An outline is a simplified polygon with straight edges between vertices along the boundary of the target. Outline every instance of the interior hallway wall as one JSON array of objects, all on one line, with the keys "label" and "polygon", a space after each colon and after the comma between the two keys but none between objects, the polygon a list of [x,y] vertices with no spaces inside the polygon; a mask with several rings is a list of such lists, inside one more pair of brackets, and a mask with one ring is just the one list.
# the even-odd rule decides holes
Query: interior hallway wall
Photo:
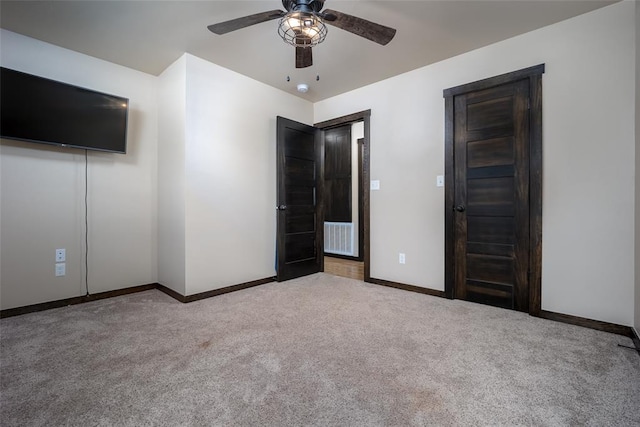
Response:
[{"label": "interior hallway wall", "polygon": [[185,234],[186,294],[191,294],[275,276],[276,213],[276,117],[280,115],[307,124],[313,124],[313,104],[307,101],[191,55],[186,54]]}]

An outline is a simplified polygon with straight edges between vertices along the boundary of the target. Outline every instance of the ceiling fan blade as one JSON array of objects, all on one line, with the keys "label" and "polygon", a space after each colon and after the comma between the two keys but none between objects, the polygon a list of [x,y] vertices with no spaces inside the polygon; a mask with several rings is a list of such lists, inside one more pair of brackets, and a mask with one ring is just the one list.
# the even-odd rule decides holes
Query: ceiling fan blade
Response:
[{"label": "ceiling fan blade", "polygon": [[328,9],[323,12],[325,22],[336,27],[368,39],[382,45],[386,45],[392,40],[396,33],[395,29],[374,23],[370,21],[337,11]]},{"label": "ceiling fan blade", "polygon": [[212,32],[219,35],[225,34],[230,32],[264,22],[280,18],[285,15],[286,12],[279,10],[273,10],[265,12],[259,13],[211,25],[210,24],[207,28]]},{"label": "ceiling fan blade", "polygon": [[296,68],[305,68],[310,66],[313,64],[311,47],[296,47]]}]

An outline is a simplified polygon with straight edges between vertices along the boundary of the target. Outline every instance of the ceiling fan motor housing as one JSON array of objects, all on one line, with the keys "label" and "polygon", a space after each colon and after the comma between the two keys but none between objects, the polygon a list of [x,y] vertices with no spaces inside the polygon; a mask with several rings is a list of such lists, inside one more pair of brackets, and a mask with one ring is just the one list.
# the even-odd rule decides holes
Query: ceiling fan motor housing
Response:
[{"label": "ceiling fan motor housing", "polygon": [[283,7],[289,12],[295,11],[311,13],[318,13],[323,8],[324,4],[324,0],[282,0]]}]

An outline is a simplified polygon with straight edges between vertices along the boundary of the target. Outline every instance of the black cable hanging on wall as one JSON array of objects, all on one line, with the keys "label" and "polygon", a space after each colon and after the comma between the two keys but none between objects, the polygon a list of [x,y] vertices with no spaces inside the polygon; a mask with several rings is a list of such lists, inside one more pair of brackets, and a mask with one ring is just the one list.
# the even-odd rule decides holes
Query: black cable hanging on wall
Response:
[{"label": "black cable hanging on wall", "polygon": [[85,149],[85,192],[84,196],[85,214],[85,283],[86,295],[84,296],[89,296],[88,277],[88,254],[89,250],[88,227],[88,150]]}]

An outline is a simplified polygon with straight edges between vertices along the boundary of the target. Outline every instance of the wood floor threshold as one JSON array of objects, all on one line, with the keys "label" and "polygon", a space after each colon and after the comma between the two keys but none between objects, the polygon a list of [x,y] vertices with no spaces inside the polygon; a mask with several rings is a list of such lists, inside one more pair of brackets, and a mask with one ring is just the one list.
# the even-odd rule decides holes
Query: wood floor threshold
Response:
[{"label": "wood floor threshold", "polygon": [[438,297],[447,298],[445,292],[437,290],[401,283],[371,277],[368,281],[370,283],[410,291]]},{"label": "wood floor threshold", "polygon": [[365,259],[361,256],[357,257],[345,255],[329,253],[324,252],[324,257],[328,257],[333,258],[340,259],[357,262],[363,262],[364,260]]}]

